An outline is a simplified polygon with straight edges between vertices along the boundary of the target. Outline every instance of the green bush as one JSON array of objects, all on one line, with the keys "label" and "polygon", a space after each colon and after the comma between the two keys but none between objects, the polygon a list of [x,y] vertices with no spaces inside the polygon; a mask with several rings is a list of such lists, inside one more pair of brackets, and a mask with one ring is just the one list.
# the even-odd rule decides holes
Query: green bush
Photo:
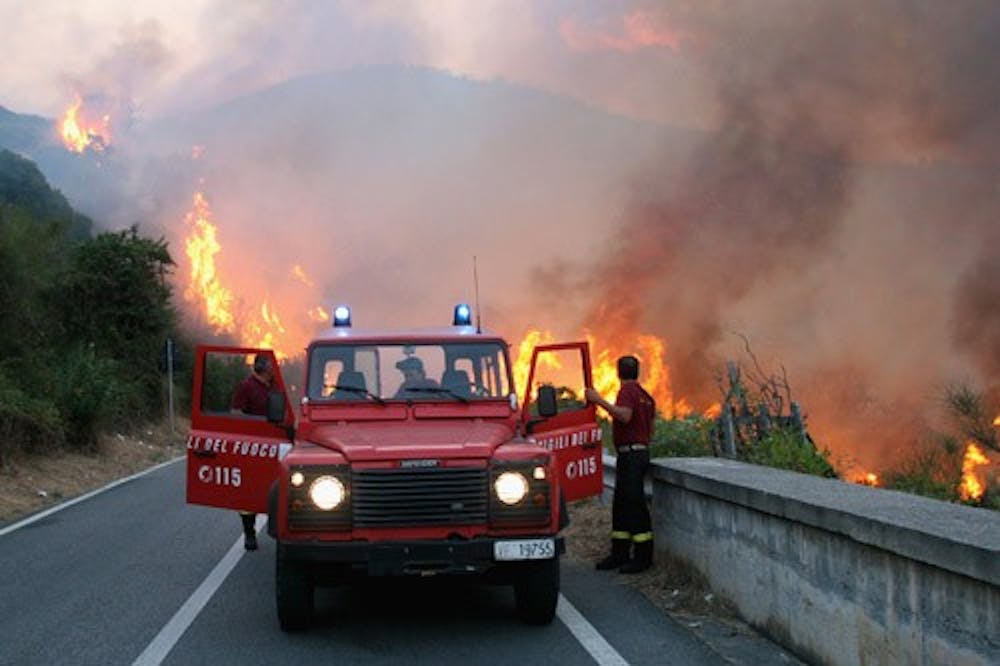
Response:
[{"label": "green bush", "polygon": [[[658,413],[654,421],[654,429],[650,444],[650,457],[697,457],[713,455],[710,441],[710,437],[713,421],[701,416],[694,416],[678,419],[666,419]],[[607,419],[600,419],[606,449],[614,454],[611,422]]]},{"label": "green bush", "polygon": [[211,353],[207,355],[203,375],[201,402],[200,408],[204,411],[226,413],[230,410],[232,399],[239,384],[246,379],[250,372],[250,367],[243,356],[224,353]]},{"label": "green bush", "polygon": [[67,444],[78,449],[91,450],[96,446],[97,436],[101,429],[122,413],[130,391],[118,379],[118,368],[116,362],[99,356],[91,349],[83,347],[75,347],[63,357],[58,379],[53,383],[53,398],[61,416]]},{"label": "green bush", "polygon": [[961,448],[957,440],[950,436],[943,436],[936,441],[918,446],[895,468],[886,472],[883,476],[884,487],[947,501],[954,501],[958,499],[957,489],[961,479]]},{"label": "green bush", "polygon": [[38,452],[63,444],[62,424],[57,411],[50,403],[32,398],[14,385],[4,374],[0,372],[0,466],[5,466],[11,455],[17,451]]},{"label": "green bush", "polygon": [[678,419],[665,419],[658,414],[654,423],[654,431],[651,443],[651,457],[691,457],[712,456],[710,437],[713,421],[700,416],[694,416]]},{"label": "green bush", "polygon": [[800,433],[791,429],[776,429],[769,432],[751,448],[747,451],[746,458],[748,462],[783,469],[835,479],[837,475],[829,460],[831,453],[827,451],[818,451],[812,443],[803,439]]}]

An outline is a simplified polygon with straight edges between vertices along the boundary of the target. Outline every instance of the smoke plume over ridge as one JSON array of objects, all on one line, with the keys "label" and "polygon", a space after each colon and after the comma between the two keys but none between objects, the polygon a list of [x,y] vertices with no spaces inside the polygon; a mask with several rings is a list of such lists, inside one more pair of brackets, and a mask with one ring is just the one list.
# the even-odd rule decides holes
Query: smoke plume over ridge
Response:
[{"label": "smoke plume over ridge", "polygon": [[714,86],[718,128],[687,159],[678,176],[659,177],[655,160],[634,183],[632,200],[588,290],[598,292],[582,320],[606,335],[643,326],[667,337],[680,394],[704,396],[715,391],[713,377],[723,357],[737,357],[744,342],[731,333],[747,334],[759,355],[790,368],[793,387],[811,414],[816,436],[840,453],[874,466],[923,422],[934,390],[959,377],[985,384],[1000,382],[998,271],[1000,94],[995,67],[1000,60],[1000,14],[985,3],[960,4],[885,2],[802,3],[778,1],[759,3],[699,3],[673,13],[674,24],[696,35],[701,65]]}]

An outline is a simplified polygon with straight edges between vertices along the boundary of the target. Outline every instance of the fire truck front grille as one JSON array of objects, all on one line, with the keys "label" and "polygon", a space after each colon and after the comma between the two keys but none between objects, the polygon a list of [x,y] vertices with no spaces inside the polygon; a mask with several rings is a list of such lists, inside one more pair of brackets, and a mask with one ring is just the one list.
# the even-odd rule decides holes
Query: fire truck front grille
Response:
[{"label": "fire truck front grille", "polygon": [[360,527],[381,527],[458,524],[482,524],[486,522],[488,506],[487,469],[454,468],[406,469],[355,470],[352,479],[354,525]]}]

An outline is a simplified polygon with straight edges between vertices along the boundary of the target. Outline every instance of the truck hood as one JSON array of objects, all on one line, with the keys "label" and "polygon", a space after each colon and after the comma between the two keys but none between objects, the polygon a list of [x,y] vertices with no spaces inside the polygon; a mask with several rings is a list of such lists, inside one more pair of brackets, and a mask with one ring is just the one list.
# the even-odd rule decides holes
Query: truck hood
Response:
[{"label": "truck hood", "polygon": [[429,423],[407,422],[404,426],[398,422],[388,425],[384,423],[342,423],[317,426],[309,435],[308,440],[316,444],[340,452],[352,462],[412,459],[489,458],[497,446],[511,439],[514,434],[511,428],[502,424],[477,421],[438,421]]}]

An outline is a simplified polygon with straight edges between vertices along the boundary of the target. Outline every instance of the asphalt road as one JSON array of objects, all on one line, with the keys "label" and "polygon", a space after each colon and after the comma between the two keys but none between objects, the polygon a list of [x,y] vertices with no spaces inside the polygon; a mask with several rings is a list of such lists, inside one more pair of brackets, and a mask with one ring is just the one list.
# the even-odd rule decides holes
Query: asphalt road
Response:
[{"label": "asphalt road", "polygon": [[727,662],[685,628],[665,616],[635,590],[564,560],[558,618],[548,627],[528,627],[515,619],[512,590],[445,580],[377,580],[361,585],[317,591],[315,626],[305,634],[285,634],[279,629],[274,608],[274,541],[262,534],[260,551],[245,554],[241,547],[239,519],[234,512],[187,506],[184,497],[184,465],[174,462],[15,529],[0,529],[0,664],[133,664],[141,655],[145,663],[184,664],[383,663],[486,664],[718,664]]}]

